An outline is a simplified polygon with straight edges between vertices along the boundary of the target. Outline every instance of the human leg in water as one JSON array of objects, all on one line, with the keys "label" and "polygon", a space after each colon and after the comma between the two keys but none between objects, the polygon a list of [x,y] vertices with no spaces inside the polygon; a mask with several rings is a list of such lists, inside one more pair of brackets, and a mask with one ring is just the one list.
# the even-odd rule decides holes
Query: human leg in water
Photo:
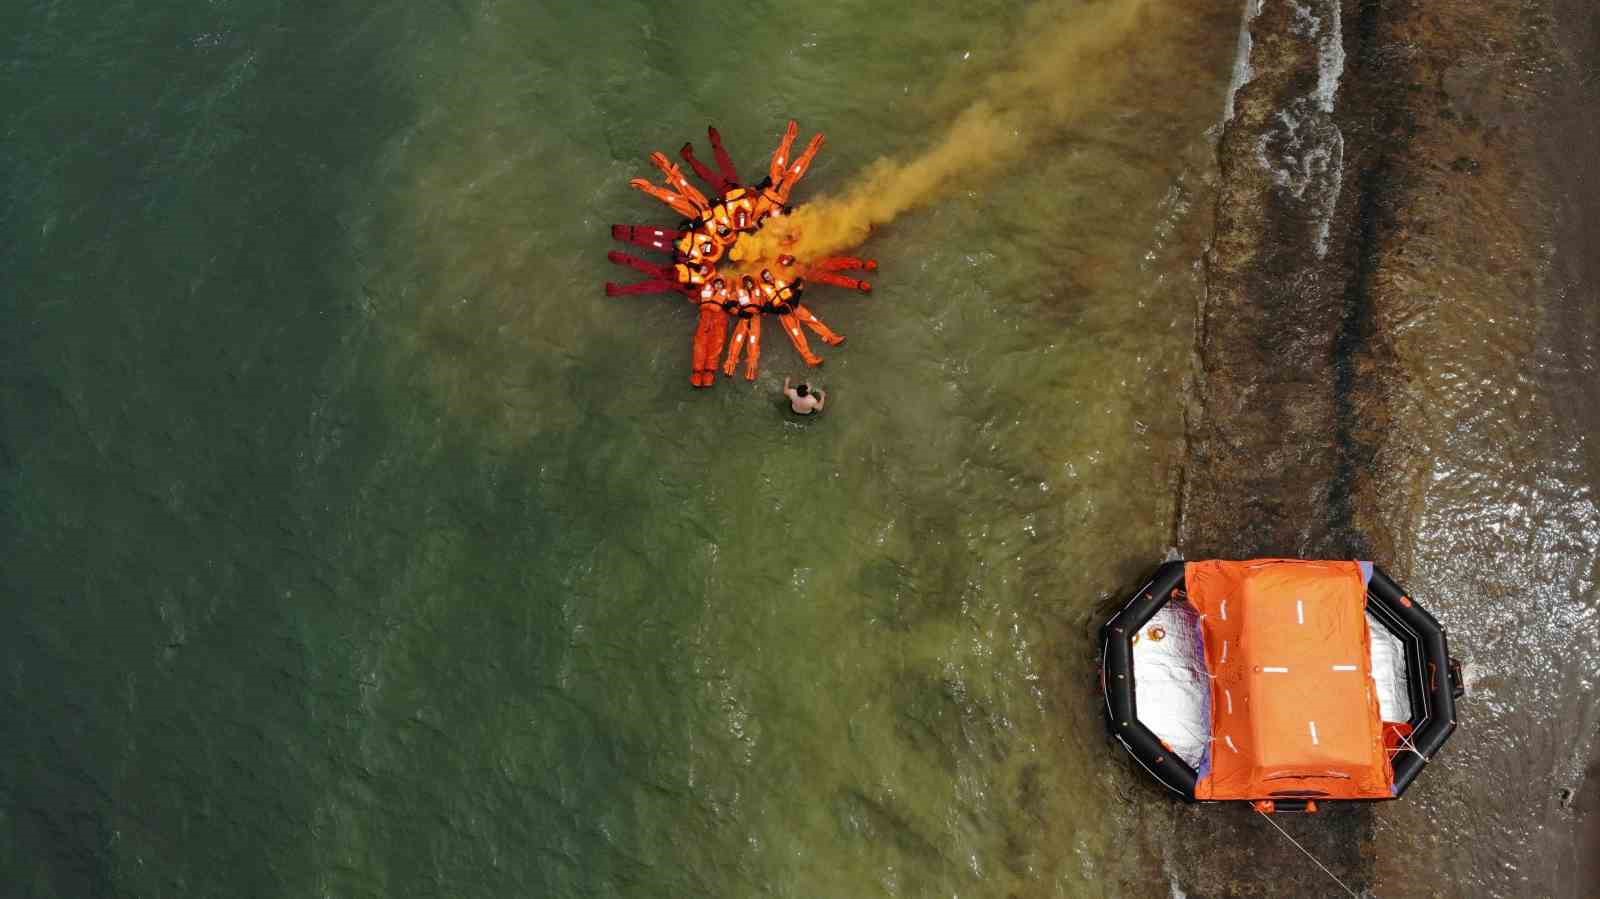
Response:
[{"label": "human leg in water", "polygon": [[863,293],[871,293],[872,289],[870,282],[828,271],[820,271],[813,269],[808,269],[804,276],[808,282],[821,283],[857,290]]},{"label": "human leg in water", "polygon": [[642,225],[627,225],[613,224],[610,229],[613,239],[640,247],[669,253],[674,251],[674,243],[683,237],[686,232],[673,229]]},{"label": "human leg in water", "polygon": [[757,315],[749,319],[748,340],[748,356],[745,371],[745,377],[747,381],[754,381],[758,373],[758,367],[761,345],[762,321],[763,316]]},{"label": "human leg in water", "polygon": [[675,270],[670,266],[657,264],[636,257],[624,252],[613,250],[607,254],[609,260],[616,264],[629,266],[657,280],[676,280]]},{"label": "human leg in water", "polygon": [[699,322],[694,339],[691,383],[697,387],[711,386],[715,380],[715,371],[726,338],[727,328],[727,315],[718,304],[709,302],[700,304]]},{"label": "human leg in water", "polygon": [[801,329],[800,322],[793,313],[786,313],[779,316],[780,323],[795,349],[808,366],[815,367],[822,365],[824,361],[812,352],[807,339]]},{"label": "human leg in water", "polygon": [[720,315],[715,318],[715,324],[711,331],[711,339],[707,349],[703,367],[703,382],[706,387],[714,383],[718,363],[727,345],[732,316],[719,308]]},{"label": "human leg in water", "polygon": [[789,166],[793,144],[798,137],[799,127],[796,121],[790,120],[787,125],[785,133],[773,155],[769,167],[769,174],[774,186],[780,185]]},{"label": "human leg in water", "polygon": [[608,297],[670,293],[685,293],[685,288],[675,280],[653,279],[647,281],[624,285],[606,281],[605,288]]},{"label": "human leg in water", "polygon": [[711,208],[711,204],[707,197],[687,179],[679,166],[673,163],[662,153],[658,151],[651,154],[650,159],[662,172],[671,188],[680,195],[688,199],[699,209],[704,210]]},{"label": "human leg in water", "polygon": [[796,304],[794,311],[794,317],[813,331],[826,343],[831,346],[837,346],[845,343],[845,337],[833,331],[812,313],[802,304]]},{"label": "human leg in water", "polygon": [[782,202],[787,203],[794,188],[805,175],[825,142],[825,134],[817,133],[811,140],[803,153],[787,167],[781,178],[774,178],[774,186]]},{"label": "human leg in water", "polygon": [[733,330],[731,338],[728,343],[727,356],[723,368],[724,375],[732,378],[749,336],[750,322],[755,319],[749,318],[738,318]]},{"label": "human leg in water", "polygon": [[718,194],[724,194],[738,185],[733,182],[728,181],[724,175],[712,169],[694,155],[692,143],[686,142],[680,150],[680,155],[691,167],[699,178],[714,189]]},{"label": "human leg in water", "polygon": [[708,126],[707,134],[713,150],[714,156],[723,179],[729,186],[738,186],[740,180],[732,158],[724,146],[720,134],[714,126]]},{"label": "human leg in water", "polygon": [[876,260],[850,256],[830,256],[809,264],[808,268],[813,271],[830,272],[836,271],[855,270],[875,271],[879,267]]},{"label": "human leg in water", "polygon": [[703,210],[697,208],[691,200],[670,190],[661,187],[641,178],[636,178],[629,181],[631,186],[664,203],[688,219],[697,220],[701,217]]}]

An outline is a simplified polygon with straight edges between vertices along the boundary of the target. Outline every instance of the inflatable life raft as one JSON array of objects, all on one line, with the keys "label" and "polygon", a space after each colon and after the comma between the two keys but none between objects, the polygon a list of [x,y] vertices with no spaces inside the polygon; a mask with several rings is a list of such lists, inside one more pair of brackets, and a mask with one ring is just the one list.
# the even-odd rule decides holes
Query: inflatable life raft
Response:
[{"label": "inflatable life raft", "polygon": [[1401,795],[1456,728],[1456,700],[1463,694],[1459,664],[1449,656],[1445,628],[1372,562],[1266,560],[1167,562],[1103,627],[1102,683],[1110,731],[1152,776],[1188,801],[1249,800],[1261,811],[1314,811],[1319,800],[1390,800]]}]

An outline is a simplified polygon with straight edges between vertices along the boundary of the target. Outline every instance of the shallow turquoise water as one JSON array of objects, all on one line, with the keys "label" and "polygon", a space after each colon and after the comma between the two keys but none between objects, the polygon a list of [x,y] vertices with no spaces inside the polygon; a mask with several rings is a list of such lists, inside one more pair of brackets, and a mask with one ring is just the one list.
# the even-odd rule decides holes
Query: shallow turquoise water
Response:
[{"label": "shallow turquoise water", "polygon": [[[816,421],[789,421],[774,404],[793,352],[769,340],[760,382],[687,388],[691,309],[661,298],[605,299],[607,223],[668,220],[626,186],[652,149],[672,150],[716,122],[746,170],[758,169],[790,114],[831,138],[804,191],[839,191],[872,158],[918,153],[1026,43],[1026,14],[999,2],[940,12],[850,2],[797,15],[791,7],[617,4],[601,10],[461,1],[409,9],[351,2],[313,10],[226,2],[145,7],[33,3],[5,15],[3,335],[5,671],[0,762],[0,878],[28,896],[1087,895],[1114,865],[1106,850],[1125,830],[1096,703],[1090,641],[1096,607],[1159,559],[1168,543],[1200,243],[1209,213],[1209,137],[1226,85],[1236,9],[1186,11],[1132,44],[1111,103],[1049,134],[1021,164],[965,181],[876,234],[866,249],[884,264],[871,299],[818,290],[812,306],[850,342],[824,353],[831,409]],[[720,61],[690,52],[719,34],[741,43]]]}]

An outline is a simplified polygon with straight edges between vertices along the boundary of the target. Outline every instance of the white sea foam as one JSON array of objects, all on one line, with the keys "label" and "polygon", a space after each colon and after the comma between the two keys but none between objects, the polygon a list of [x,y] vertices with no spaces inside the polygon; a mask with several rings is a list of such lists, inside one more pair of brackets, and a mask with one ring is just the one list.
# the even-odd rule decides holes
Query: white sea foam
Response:
[{"label": "white sea foam", "polygon": [[1264,0],[1245,0],[1232,75],[1225,103],[1223,121],[1231,121],[1235,110],[1235,96],[1238,90],[1252,79],[1253,73],[1249,63],[1249,59],[1253,44],[1250,32],[1251,23],[1261,11]]},{"label": "white sea foam", "polygon": [[[1327,253],[1332,218],[1342,186],[1344,140],[1332,117],[1345,63],[1339,0],[1312,0],[1306,3],[1289,0],[1293,16],[1290,32],[1315,46],[1318,80],[1311,92],[1290,102],[1278,112],[1255,144],[1256,161],[1271,175],[1274,184],[1308,206],[1311,219],[1317,223],[1313,246],[1319,259]],[[1251,76],[1248,59],[1250,22],[1260,10],[1262,0],[1249,0],[1241,38],[1241,55],[1235,63],[1235,85],[1246,84]],[[1234,103],[1230,91],[1227,113],[1231,118]]]}]

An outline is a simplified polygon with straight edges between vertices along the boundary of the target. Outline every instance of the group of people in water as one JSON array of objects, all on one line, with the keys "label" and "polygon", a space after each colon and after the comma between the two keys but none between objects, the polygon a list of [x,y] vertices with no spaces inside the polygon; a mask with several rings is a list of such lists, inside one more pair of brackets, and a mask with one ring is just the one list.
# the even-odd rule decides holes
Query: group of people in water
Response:
[{"label": "group of people in water", "polygon": [[[649,279],[633,284],[605,283],[608,296],[680,292],[699,306],[700,316],[694,342],[691,383],[698,388],[714,385],[719,361],[724,375],[731,377],[744,357],[746,380],[755,380],[758,371],[763,315],[776,316],[793,346],[808,366],[819,366],[823,360],[812,352],[802,326],[833,347],[843,343],[845,338],[830,329],[799,301],[808,280],[871,293],[871,283],[843,273],[852,270],[876,270],[875,260],[840,256],[802,263],[792,255],[780,254],[772,264],[724,276],[718,269],[742,235],[754,233],[771,219],[791,214],[789,198],[824,144],[824,134],[815,135],[797,159],[790,156],[800,128],[792,119],[770,163],[768,176],[752,188],[743,185],[715,127],[707,128],[718,168],[713,169],[697,159],[689,142],[679,150],[682,157],[715,193],[715,200],[694,186],[675,163],[658,151],[649,157],[666,178],[666,187],[636,178],[630,184],[686,217],[677,228],[636,225],[612,225],[612,238],[642,248],[671,254],[671,263],[656,263],[615,249],[607,255],[612,262],[642,271]],[[820,410],[822,401],[803,384],[793,389],[785,386],[795,412]]]}]

